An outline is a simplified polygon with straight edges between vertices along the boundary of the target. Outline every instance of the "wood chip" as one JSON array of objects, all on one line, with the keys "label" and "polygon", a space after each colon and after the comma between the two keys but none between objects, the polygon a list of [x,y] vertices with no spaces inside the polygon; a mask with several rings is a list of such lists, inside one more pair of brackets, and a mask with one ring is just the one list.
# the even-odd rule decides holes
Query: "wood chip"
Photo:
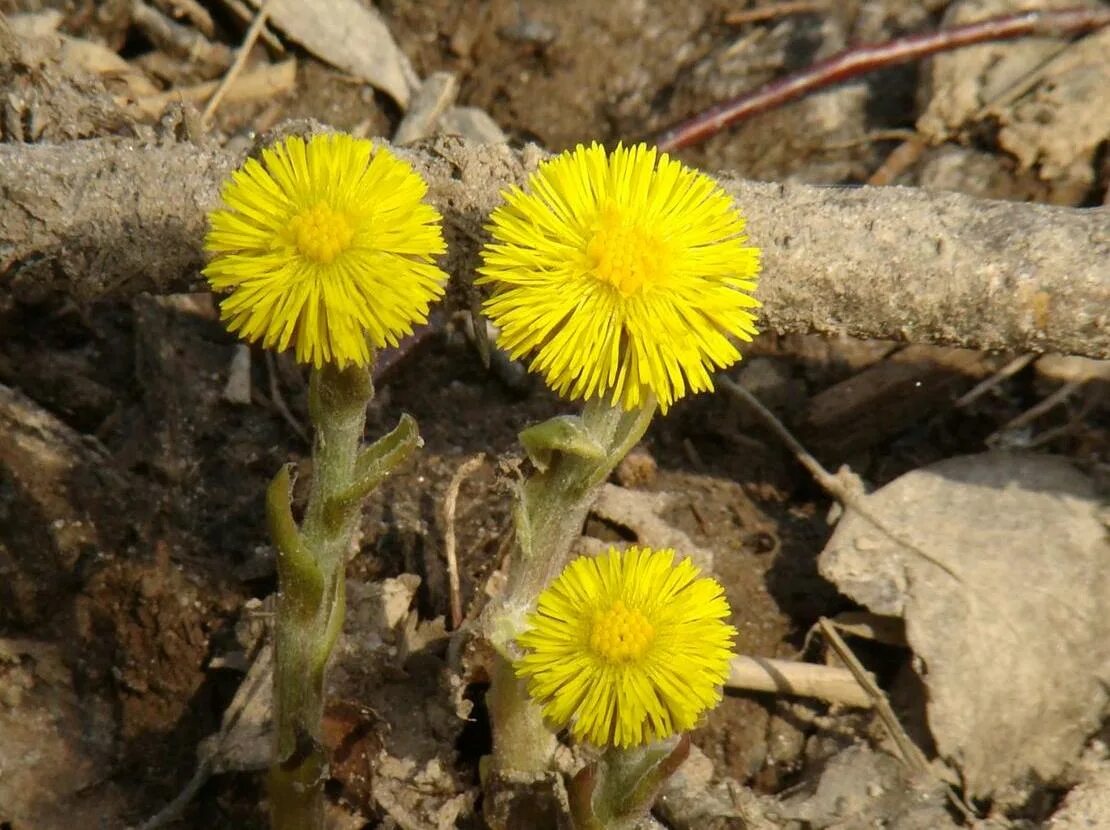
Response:
[{"label": "wood chip", "polygon": [[[292,58],[279,64],[267,65],[241,73],[227,89],[223,101],[230,103],[264,100],[290,93],[296,86],[296,60]],[[212,81],[188,87],[174,89],[160,94],[141,98],[131,103],[119,98],[117,102],[122,106],[131,105],[138,113],[148,118],[157,118],[170,103],[178,101],[198,104],[212,96],[220,82]]]},{"label": "wood chip", "polygon": [[902,349],[887,359],[817,394],[810,400],[800,427],[801,436],[817,451],[844,456],[877,444],[933,413],[949,406],[955,396],[995,370],[995,359],[978,351],[915,345]]},{"label": "wood chip", "polygon": [[455,101],[459,90],[458,77],[452,72],[435,72],[428,76],[412,98],[408,110],[398,127],[393,139],[396,144],[404,145],[434,134],[442,116]]}]

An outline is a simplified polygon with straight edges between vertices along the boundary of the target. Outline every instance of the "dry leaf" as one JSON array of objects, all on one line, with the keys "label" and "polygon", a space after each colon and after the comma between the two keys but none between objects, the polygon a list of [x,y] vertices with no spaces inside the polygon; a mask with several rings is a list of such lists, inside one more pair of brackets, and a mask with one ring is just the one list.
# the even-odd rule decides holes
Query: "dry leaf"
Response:
[{"label": "dry leaf", "polygon": [[[918,129],[933,143],[945,142],[952,133],[981,117],[983,109],[1027,77],[1031,69],[1041,65],[1067,46],[1065,40],[1049,37],[1029,37],[1016,40],[985,43],[937,55],[927,65],[929,101],[917,124]],[[970,23],[992,17],[1025,11],[1061,9],[1077,5],[1076,0],[961,0],[950,5],[944,16],[944,25],[949,27]]]},{"label": "dry leaf", "polygon": [[198,761],[215,773],[234,771],[251,771],[265,769],[271,761],[274,739],[272,716],[273,694],[273,651],[270,643],[265,643],[259,649],[250,667],[223,716],[220,731],[202,740],[198,746]]},{"label": "dry leaf", "polygon": [[376,777],[372,788],[374,797],[381,808],[402,830],[449,830],[456,827],[461,816],[472,810],[473,794],[469,792],[459,792],[457,783],[437,757],[422,764],[412,759],[395,757],[383,750],[375,763]]},{"label": "dry leaf", "polygon": [[[903,540],[919,549],[913,552],[849,509],[821,555],[819,568],[840,590],[877,613],[904,617],[908,641],[919,658],[919,670],[928,690],[928,721],[940,754],[960,768],[971,796],[984,796],[1033,772],[1050,781],[1077,753],[1099,722],[1107,702],[1110,662],[1110,554],[1102,505],[1090,480],[1062,458],[990,453],[951,459],[905,475],[865,499],[867,506]],[[956,574],[957,578],[926,559],[922,552]]]},{"label": "dry leaf", "polygon": [[1094,174],[1092,160],[1098,148],[1110,138],[1110,86],[1106,83],[1110,74],[1110,29],[1103,29],[1071,45],[1047,66],[1039,82],[1026,94],[1012,102],[993,107],[991,111],[1002,125],[998,138],[999,144],[1017,158],[1024,169],[1039,164],[1040,178],[1048,180],[1064,176],[1093,180]]},{"label": "dry leaf", "polygon": [[[1110,70],[1110,31],[1100,31],[1070,43],[1059,37],[1031,37],[983,44],[939,55],[929,64],[928,78],[931,89],[926,109],[918,121],[918,129],[934,143],[941,143],[974,124],[988,122],[997,128],[999,146],[1016,158],[1022,170],[1036,167],[1040,180],[1058,182],[1055,198],[1067,202],[1079,200],[1094,182],[1096,150],[1110,137],[1110,89],[1105,82]],[[993,16],[1031,10],[1056,10],[1085,4],[1070,0],[963,0],[952,5],[944,18],[948,25],[963,24]],[[1086,0],[1087,7],[1099,7],[1095,0]]]},{"label": "dry leaf", "polygon": [[409,108],[393,136],[393,143],[400,145],[409,144],[435,133],[437,127],[446,111],[455,103],[459,89],[458,77],[454,72],[431,72],[411,99]]},{"label": "dry leaf", "polygon": [[[355,0],[269,0],[269,20],[292,39],[329,64],[369,83],[390,95],[403,108],[407,107],[412,94],[420,83],[407,57],[403,54],[377,11]],[[250,0],[256,8],[260,0]]]}]

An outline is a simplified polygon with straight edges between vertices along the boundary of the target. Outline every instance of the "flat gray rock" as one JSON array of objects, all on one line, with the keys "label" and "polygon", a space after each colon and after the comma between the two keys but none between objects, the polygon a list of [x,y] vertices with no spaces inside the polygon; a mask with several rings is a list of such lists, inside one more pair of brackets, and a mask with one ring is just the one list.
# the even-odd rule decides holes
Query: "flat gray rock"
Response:
[{"label": "flat gray rock", "polygon": [[865,499],[870,510],[898,537],[898,542],[849,509],[818,560],[821,573],[846,594],[878,614],[904,617],[908,639],[928,693],[928,721],[940,754],[961,772],[970,795],[982,796],[1032,773],[1050,781],[1078,752],[1105,712],[1110,674],[1110,552],[1105,499],[1099,497],[1091,480],[1061,457],[988,453],[951,459],[906,474]]}]

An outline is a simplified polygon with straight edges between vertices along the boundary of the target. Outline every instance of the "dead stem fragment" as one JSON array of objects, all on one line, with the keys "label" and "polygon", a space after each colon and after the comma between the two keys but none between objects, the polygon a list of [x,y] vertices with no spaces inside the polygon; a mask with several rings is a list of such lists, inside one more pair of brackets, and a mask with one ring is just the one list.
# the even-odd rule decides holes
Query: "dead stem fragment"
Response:
[{"label": "dead stem fragment", "polygon": [[729,677],[725,685],[730,689],[812,697],[852,707],[869,708],[875,704],[871,693],[846,669],[788,660],[748,656],[737,656],[731,660]]},{"label": "dead stem fragment", "polygon": [[[1054,352],[1110,359],[1110,329],[1104,324],[1110,296],[1105,264],[1110,256],[1110,227],[1097,211],[981,199],[959,194],[910,188],[843,188],[745,181],[725,174],[717,180],[744,206],[751,238],[764,251],[761,328],[782,333],[815,332],[919,343],[934,343],[1010,352]],[[12,209],[0,211],[0,295],[28,301],[62,293],[78,302],[186,290],[196,285],[205,207],[214,203],[218,182],[239,160],[238,154],[184,143],[157,147],[112,140],[95,139],[56,145],[0,144],[0,191],[7,193]],[[438,138],[403,149],[429,181],[431,197],[457,235],[443,267],[464,281],[472,273],[478,240],[468,230],[480,227],[498,192],[523,174],[525,158],[502,145],[477,145],[458,138]],[[95,180],[95,192],[81,186]]]},{"label": "dead stem fragment", "polygon": [[445,554],[450,590],[451,629],[456,630],[462,625],[463,617],[459,572],[456,552],[457,542],[455,526],[457,500],[463,481],[484,463],[486,457],[480,453],[468,459],[457,469],[448,486],[444,501],[445,535]]}]

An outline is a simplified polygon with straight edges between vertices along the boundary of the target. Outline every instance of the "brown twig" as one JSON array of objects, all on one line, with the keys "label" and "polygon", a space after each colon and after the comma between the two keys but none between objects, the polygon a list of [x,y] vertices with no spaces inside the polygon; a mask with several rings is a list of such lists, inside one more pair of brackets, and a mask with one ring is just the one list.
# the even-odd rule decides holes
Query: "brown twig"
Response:
[{"label": "brown twig", "polygon": [[[239,74],[227,88],[224,95],[227,100],[236,102],[265,100],[272,100],[291,91],[295,85],[296,75],[296,60],[291,58],[278,64],[266,64]],[[209,100],[216,90],[219,82],[209,81],[188,87],[177,87],[158,94],[136,99],[131,103],[135,110],[149,117],[159,117],[168,104],[181,101],[197,104],[202,101]]]},{"label": "brown twig", "polygon": [[856,681],[866,693],[895,744],[907,768],[917,774],[929,774],[928,762],[920,749],[908,736],[895,715],[886,696],[841,637],[832,623],[823,617],[818,620],[817,625],[829,645],[845,665]]},{"label": "brown twig", "polygon": [[463,618],[459,572],[456,551],[457,543],[455,531],[455,520],[458,495],[463,481],[483,464],[485,459],[484,454],[479,453],[466,461],[457,469],[448,486],[444,502],[445,534],[445,554],[449,583],[452,630],[457,630],[462,623]]},{"label": "brown twig", "polygon": [[1014,358],[992,375],[982,381],[955,401],[953,405],[956,408],[964,408],[997,386],[1002,382],[1023,369],[1039,356],[1033,353],[1028,353]]},{"label": "brown twig", "polygon": [[255,16],[248,29],[231,65],[208,101],[201,116],[201,126],[205,126],[209,121],[230,87],[245,65],[248,56],[262,31],[269,14],[270,0],[263,0]]},{"label": "brown twig", "polygon": [[852,149],[867,144],[896,141],[903,142],[911,140],[917,137],[917,131],[907,128],[893,128],[875,130],[854,137],[844,141],[832,142],[822,144],[819,150],[830,151]]},{"label": "brown twig", "polygon": [[926,142],[920,137],[916,135],[906,139],[896,148],[890,154],[880,166],[867,180],[867,184],[874,186],[885,186],[890,184],[902,174],[906,169],[920,158],[926,148]]},{"label": "brown twig", "polygon": [[[223,4],[238,18],[249,25],[255,19],[255,11],[241,0],[222,0]],[[260,37],[272,51],[274,55],[283,56],[286,50],[279,38],[272,32],[264,26]]]},{"label": "brown twig", "polygon": [[272,684],[273,650],[267,636],[262,636],[253,649],[250,667],[223,716],[219,732],[201,743],[198,764],[193,776],[175,798],[155,815],[140,825],[134,830],[156,830],[178,821],[195,796],[216,771],[229,771],[226,753],[235,746],[236,731],[242,723],[250,722],[252,713],[257,717],[257,711],[268,712],[271,705],[267,700],[269,688]]},{"label": "brown twig", "polygon": [[827,642],[871,699],[877,714],[891,737],[903,762],[912,774],[929,779],[937,786],[942,786],[949,800],[963,815],[969,824],[977,817],[973,809],[959,797],[951,785],[941,780],[929,763],[921,749],[915,744],[903,728],[887,698],[840,635],[834,622],[822,616],[816,624]]},{"label": "brown twig", "polygon": [[1085,381],[1069,381],[1065,383],[1035,405],[1012,419],[987,438],[985,442],[989,446],[994,446],[1007,433],[1011,433],[1023,428],[1068,399],[1084,385]]},{"label": "brown twig", "polygon": [[195,0],[154,0],[154,4],[160,8],[163,12],[172,18],[186,17],[205,37],[211,38],[215,36],[215,24],[209,12]]},{"label": "brown twig", "polygon": [[1013,630],[1017,630],[1007,610],[1001,607],[988,595],[983,593],[962,575],[958,566],[948,564],[931,553],[900,530],[893,527],[873,510],[866,500],[862,482],[846,465],[833,476],[820,463],[790,432],[782,422],[749,391],[726,376],[719,380],[723,388],[739,401],[750,407],[765,425],[786,445],[822,488],[839,502],[845,509],[849,509],[889,539],[907,551],[942,571],[963,587],[968,600],[981,601],[990,606],[992,611]]},{"label": "brown twig", "polygon": [[897,38],[887,42],[847,49],[815,64],[715,106],[658,134],[653,141],[663,150],[672,151],[701,142],[734,123],[777,107],[809,93],[870,72],[923,58],[934,54],[980,43],[1037,35],[1042,36],[1076,34],[1100,28],[1110,23],[1110,8],[1072,8],[1053,11],[1034,11],[997,17],[947,29]]},{"label": "brown twig", "polygon": [[822,488],[844,506],[854,511],[879,531],[895,542],[941,570],[958,583],[966,585],[964,578],[953,567],[939,559],[897,530],[889,526],[884,520],[874,513],[864,501],[862,487],[857,490],[857,480],[845,467],[836,475],[829,473],[772,412],[747,389],[727,377],[721,377],[720,382],[722,387],[735,398],[749,407],[761,420],[788,448]]},{"label": "brown twig", "polygon": [[[914,134],[897,147],[868,179],[867,184],[875,186],[885,186],[892,183],[922,156],[930,140],[934,143],[940,143],[942,136],[933,133],[927,141],[925,136]],[[972,120],[979,121],[997,106],[1013,100],[1036,84],[1053,65],[1067,54],[1071,44],[1066,44],[1047,59],[1036,66],[982,105]]]},{"label": "brown twig", "polygon": [[[752,182],[719,173],[720,186],[743,207],[752,240],[763,252],[761,329],[780,333],[805,332],[950,345],[1008,352],[1053,352],[1110,359],[1110,329],[1105,324],[1110,295],[1105,263],[1110,260],[1110,229],[1100,211],[980,199],[961,194],[912,188],[838,187]],[[93,301],[200,289],[206,212],[219,203],[219,183],[242,161],[242,151],[179,142],[153,146],[111,138],[59,143],[0,143],[0,190],[7,202],[0,212],[0,302],[42,303],[49,298],[67,298],[83,305]],[[454,241],[440,265],[465,285],[484,239],[476,233],[503,188],[527,175],[523,154],[446,137],[398,150],[428,179],[430,200],[441,212]],[[459,181],[460,165],[482,163],[497,173]],[[505,381],[524,381],[524,368],[505,363]],[[456,296],[446,315],[462,304]]]},{"label": "brown twig", "polygon": [[270,400],[276,411],[294,431],[306,445],[311,446],[311,438],[304,424],[293,415],[287,404],[281,391],[274,355],[269,349],[264,351],[269,384]]}]

